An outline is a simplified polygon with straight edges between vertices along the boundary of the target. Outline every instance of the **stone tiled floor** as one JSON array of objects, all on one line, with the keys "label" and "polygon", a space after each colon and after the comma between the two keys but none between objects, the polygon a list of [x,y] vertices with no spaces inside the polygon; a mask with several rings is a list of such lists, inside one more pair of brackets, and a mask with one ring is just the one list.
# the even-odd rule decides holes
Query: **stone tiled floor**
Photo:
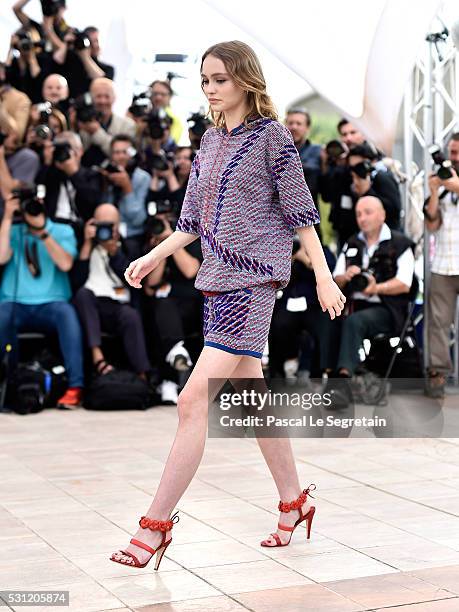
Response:
[{"label": "stone tiled floor", "polygon": [[[290,546],[278,549],[262,548],[258,543],[276,527],[278,494],[254,439],[209,439],[199,472],[179,504],[181,520],[174,528],[174,539],[157,573],[150,567],[136,570],[108,562],[110,553],[126,544],[157,485],[175,433],[176,407],[157,407],[145,412],[97,413],[83,410],[72,412],[49,410],[33,416],[0,415],[0,590],[35,589],[69,589],[71,608],[55,607],[49,610],[140,612],[229,612],[240,610],[298,612],[348,612],[386,610],[397,612],[457,612],[459,608],[459,438],[371,439],[293,439],[302,486],[316,482],[315,502],[317,509],[310,541],[306,541],[304,527],[295,532]],[[450,412],[459,404],[458,395],[448,397]]]}]

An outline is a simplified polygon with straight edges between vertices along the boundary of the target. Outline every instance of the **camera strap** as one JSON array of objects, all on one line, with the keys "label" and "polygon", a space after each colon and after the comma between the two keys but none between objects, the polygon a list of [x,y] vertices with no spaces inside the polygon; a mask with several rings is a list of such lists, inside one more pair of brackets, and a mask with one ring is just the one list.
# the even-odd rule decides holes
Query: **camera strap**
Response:
[{"label": "camera strap", "polygon": [[41,274],[41,268],[38,255],[38,251],[37,242],[33,241],[31,245],[26,237],[25,244],[25,255],[27,266],[29,270],[33,277],[38,278]]}]

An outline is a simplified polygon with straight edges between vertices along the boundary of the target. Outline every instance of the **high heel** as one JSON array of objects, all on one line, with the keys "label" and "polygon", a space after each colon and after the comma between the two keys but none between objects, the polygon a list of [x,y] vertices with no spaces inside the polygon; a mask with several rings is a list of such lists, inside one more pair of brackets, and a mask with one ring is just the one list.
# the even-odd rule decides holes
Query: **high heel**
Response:
[{"label": "high heel", "polygon": [[298,510],[300,515],[299,517],[293,526],[284,525],[279,522],[278,525],[278,529],[291,532],[290,538],[286,543],[282,543],[281,539],[277,533],[273,533],[269,534],[276,540],[276,544],[268,544],[268,540],[263,540],[260,544],[262,546],[271,547],[286,546],[290,543],[293,533],[293,532],[300,523],[306,520],[307,522],[307,539],[310,539],[310,535],[312,522],[316,510],[315,506],[311,506],[306,514],[303,514],[302,507],[308,496],[313,497],[309,492],[316,489],[316,485],[312,483],[307,489],[304,489],[298,498],[290,502],[285,502],[279,501],[278,507],[279,511],[286,513],[290,512],[292,510]]},{"label": "high heel", "polygon": [[[172,537],[166,541],[166,536],[167,532],[172,530],[173,525],[179,521],[178,510],[168,521],[162,521],[142,516],[139,522],[140,527],[144,529],[150,529],[152,532],[158,530],[163,532],[160,545],[155,549],[133,537],[129,542],[151,553],[151,555],[146,562],[141,563],[135,555],[131,552],[120,550],[112,554],[110,560],[127,566],[141,568],[145,567],[157,552],[156,562],[154,569],[158,570],[163,556],[167,548],[172,541]],[[132,558],[126,562],[113,557],[117,554],[121,554]]]}]

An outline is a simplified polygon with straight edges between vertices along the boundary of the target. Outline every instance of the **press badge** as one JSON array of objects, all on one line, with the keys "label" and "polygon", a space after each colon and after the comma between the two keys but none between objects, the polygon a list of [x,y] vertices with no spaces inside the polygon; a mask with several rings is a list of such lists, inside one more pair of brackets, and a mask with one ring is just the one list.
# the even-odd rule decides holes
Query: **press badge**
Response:
[{"label": "press badge", "polygon": [[155,297],[158,298],[167,298],[172,288],[171,284],[167,283],[160,286],[155,292]]},{"label": "press badge", "polygon": [[352,198],[350,196],[346,195],[342,195],[341,197],[340,204],[340,208],[343,209],[348,210],[352,210],[353,206]]},{"label": "press badge", "polygon": [[355,247],[349,247],[345,253],[346,257],[353,257],[357,256],[358,252],[358,249]]},{"label": "press badge", "polygon": [[287,302],[286,309],[291,312],[299,312],[307,310],[307,302],[305,296],[293,298],[292,297],[288,298]]}]

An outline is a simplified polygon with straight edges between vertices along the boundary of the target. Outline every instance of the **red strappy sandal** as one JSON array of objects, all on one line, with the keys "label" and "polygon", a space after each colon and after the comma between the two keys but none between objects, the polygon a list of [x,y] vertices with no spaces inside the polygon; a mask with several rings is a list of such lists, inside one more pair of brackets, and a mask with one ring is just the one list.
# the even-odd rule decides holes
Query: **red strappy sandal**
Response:
[{"label": "red strappy sandal", "polygon": [[[130,543],[135,545],[151,553],[150,558],[142,564],[135,555],[131,552],[120,550],[112,554],[109,560],[128,566],[142,568],[146,566],[153,557],[155,553],[158,553],[154,569],[158,570],[162,558],[167,548],[172,541],[172,537],[167,541],[165,541],[167,531],[172,530],[173,524],[179,522],[178,511],[168,521],[162,521],[142,516],[139,522],[140,527],[154,531],[158,530],[163,532],[162,540],[159,546],[155,549],[140,541],[134,538],[130,539]],[[128,561],[124,561],[114,558],[114,555],[119,553],[132,558]]]},{"label": "red strappy sandal", "polygon": [[260,544],[263,546],[271,547],[286,546],[290,543],[293,532],[300,523],[307,520],[307,539],[310,539],[310,534],[312,522],[315,512],[315,506],[311,506],[306,514],[303,514],[302,507],[306,500],[308,494],[313,497],[309,492],[316,489],[316,485],[312,483],[307,489],[304,489],[298,498],[290,502],[285,502],[279,501],[278,507],[279,511],[286,513],[290,512],[292,510],[298,510],[300,516],[293,526],[289,526],[278,523],[278,529],[292,532],[289,539],[286,543],[282,543],[281,539],[277,533],[271,533],[271,535],[275,540],[277,544],[272,544],[268,543],[268,540],[263,540]]}]

